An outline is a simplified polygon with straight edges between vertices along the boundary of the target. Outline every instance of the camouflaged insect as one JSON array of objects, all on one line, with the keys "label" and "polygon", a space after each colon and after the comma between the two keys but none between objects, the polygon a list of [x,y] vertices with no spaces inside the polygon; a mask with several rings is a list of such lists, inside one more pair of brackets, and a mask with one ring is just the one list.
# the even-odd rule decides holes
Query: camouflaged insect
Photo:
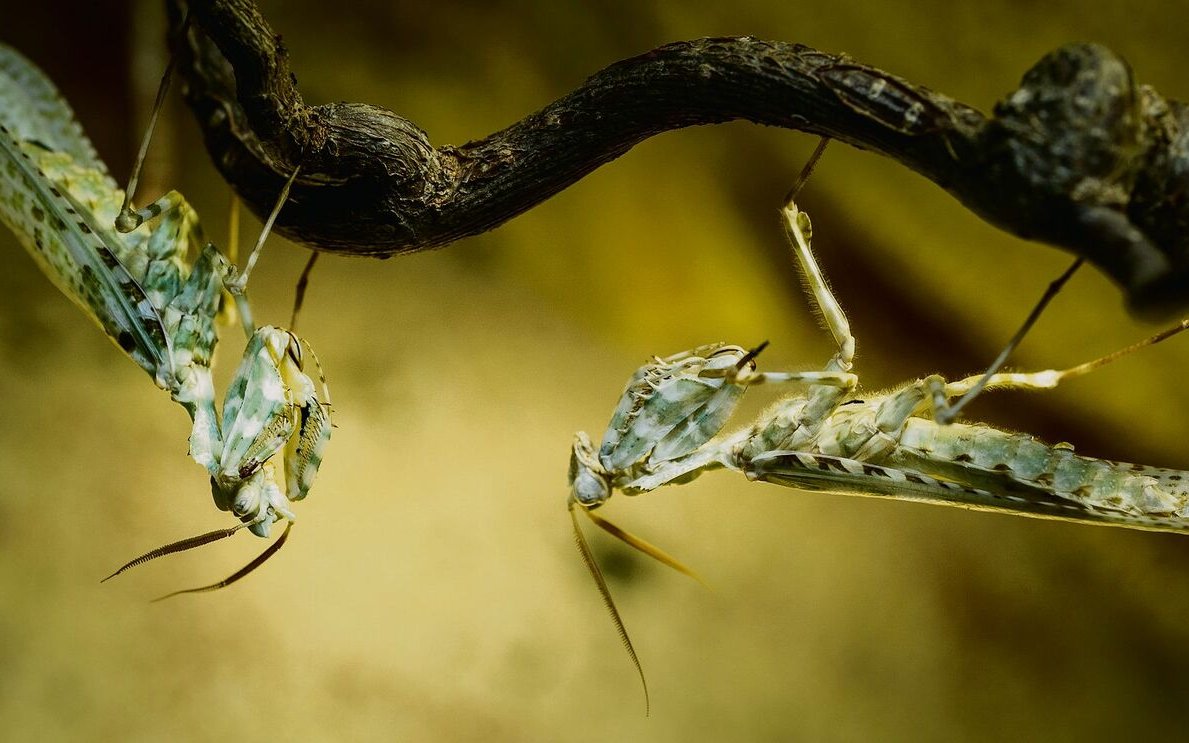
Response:
[{"label": "camouflaged insect", "polygon": [[236,270],[213,245],[203,243],[196,213],[175,190],[136,213],[148,222],[124,234],[113,228],[124,197],[58,91],[39,69],[11,48],[0,45],[0,217],[55,285],[101,326],[107,335],[192,417],[189,454],[210,473],[216,505],[232,512],[257,535],[267,536],[274,520],[294,518],[286,502],[305,497],[313,480],[331,431],[325,382],[319,388],[303,370],[305,342],[287,330],[264,326],[253,333],[219,416],[210,366],[217,341],[215,320]]},{"label": "camouflaged insect", "polygon": [[[763,346],[753,350],[717,343],[648,362],[634,373],[621,397],[597,452],[585,432],[575,435],[569,471],[569,506],[578,546],[642,681],[640,665],[601,573],[579,529],[576,512],[581,511],[614,536],[679,570],[691,572],[659,549],[605,521],[594,513],[617,490],[631,496],[666,485],[687,482],[704,472],[721,468],[742,472],[747,478],[808,490],[894,498],[1039,517],[1162,531],[1189,532],[1189,472],[1078,456],[1068,444],[1049,446],[1025,434],[1001,431],[983,424],[938,424],[936,415],[985,379],[982,374],[951,383],[932,375],[887,393],[855,398],[858,379],[851,371],[856,346],[844,315],[811,255],[809,218],[790,201],[784,211],[788,231],[811,297],[837,342],[838,351],[821,372],[756,372],[755,358]],[[1062,380],[1088,372],[1142,346],[1158,342],[1189,328],[1189,320],[1130,348],[1063,371],[990,374],[986,388],[1051,389]],[[773,382],[807,382],[807,393],[785,398],[736,433],[719,436],[747,386]]]},{"label": "camouflaged insect", "polygon": [[[938,425],[933,415],[980,380],[980,375],[949,383],[934,374],[890,392],[854,399],[857,377],[850,373],[855,347],[843,314],[820,276],[809,248],[808,218],[791,203],[785,210],[790,233],[813,295],[839,343],[839,350],[824,370],[811,372],[755,372],[754,352],[723,344],[705,346],[645,364],[631,377],[595,457],[586,434],[578,434],[572,454],[571,501],[587,509],[602,505],[615,489],[635,495],[718,468],[737,470],[752,479],[811,489],[918,500],[1026,515],[1166,531],[1189,531],[1189,472],[1077,456],[1069,445],[1050,446],[1024,434],[1004,432],[982,424]],[[747,387],[761,382],[809,382],[807,394],[785,398],[744,429],[716,440]],[[1083,374],[1100,364],[1095,362],[1068,370],[992,374],[988,388],[1052,389],[1064,378]],[[1152,340],[1161,340],[1187,327],[1183,322]]]}]

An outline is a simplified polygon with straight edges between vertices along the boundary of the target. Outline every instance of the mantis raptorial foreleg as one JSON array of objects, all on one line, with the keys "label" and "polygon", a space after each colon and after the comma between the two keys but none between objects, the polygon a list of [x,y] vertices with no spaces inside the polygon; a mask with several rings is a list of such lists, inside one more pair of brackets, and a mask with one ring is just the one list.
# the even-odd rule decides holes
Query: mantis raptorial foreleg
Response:
[{"label": "mantis raptorial foreleg", "polygon": [[797,372],[757,372],[754,359],[767,346],[766,342],[751,350],[725,344],[711,344],[645,364],[631,377],[596,454],[587,434],[577,433],[571,450],[569,505],[577,546],[643,684],[647,712],[648,692],[641,664],[609,592],[608,586],[579,527],[576,511],[581,509],[599,527],[638,550],[694,578],[696,574],[658,548],[593,514],[617,487],[630,494],[644,492],[667,482],[684,482],[709,469],[727,465],[724,448],[710,445],[735,409],[746,387],[759,384],[797,382],[810,384],[812,399],[799,423],[808,428],[839,405],[858,382],[851,370],[856,346],[845,315],[816,264],[810,247],[811,227],[808,216],[798,210],[793,200],[820,158],[829,140],[823,137],[786,199],[783,213],[793,251],[804,272],[809,292],[838,348],[824,370]]},{"label": "mantis raptorial foreleg", "polygon": [[[253,331],[252,314],[245,292],[246,282],[298,172],[297,168],[289,176],[241,275],[230,270],[223,275],[223,287],[234,297],[249,343],[224,402],[221,419],[222,447],[208,466],[215,501],[220,509],[232,511],[253,533],[268,537],[273,521],[284,519],[291,524],[295,517],[287,503],[304,498],[312,485],[330,434],[329,395],[320,363],[308,344],[291,331],[267,326]],[[160,84],[155,105],[118,222],[127,229],[177,206],[172,192],[139,211],[131,207],[130,201],[174,64],[170,62]],[[307,350],[317,369],[320,388],[304,372],[304,357]],[[312,260],[302,275],[293,317],[294,321],[304,293]],[[190,548],[185,546],[169,546],[152,551],[154,557]],[[216,588],[238,579],[239,575],[208,588]],[[288,535],[288,527],[274,548],[274,552]],[[265,560],[272,550],[261,556]]]},{"label": "mantis raptorial foreleg", "polygon": [[[258,535],[267,536],[272,522],[295,518],[289,504],[308,494],[330,435],[329,396],[320,364],[307,343],[288,330],[274,327],[249,328],[249,343],[219,413],[210,368],[217,339],[216,320],[227,289],[237,290],[245,318],[252,316],[233,266],[213,245],[203,244],[195,212],[175,190],[142,209],[131,209],[51,82],[34,66],[10,48],[0,45],[0,216],[52,280],[107,332],[113,341],[178,401],[193,419],[189,453],[210,474],[216,502]],[[133,563],[196,546],[237,531],[231,528],[156,549]],[[306,358],[313,359],[320,385],[306,373]]]}]

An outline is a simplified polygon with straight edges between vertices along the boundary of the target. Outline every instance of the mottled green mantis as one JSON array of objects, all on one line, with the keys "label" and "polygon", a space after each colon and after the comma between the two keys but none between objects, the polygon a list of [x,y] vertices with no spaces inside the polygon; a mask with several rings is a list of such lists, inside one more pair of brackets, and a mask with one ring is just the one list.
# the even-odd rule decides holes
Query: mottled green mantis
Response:
[{"label": "mottled green mantis", "polygon": [[[0,216],[54,284],[101,326],[108,336],[184,408],[193,421],[188,445],[191,457],[209,472],[216,505],[238,517],[241,525],[163,547],[125,566],[208,542],[244,527],[266,538],[274,521],[295,519],[289,503],[306,497],[330,435],[329,399],[324,380],[318,385],[304,371],[308,357],[322,373],[310,346],[291,331],[269,325],[252,331],[242,281],[233,265],[211,244],[204,244],[196,214],[179,193],[171,191],[115,228],[124,197],[59,93],[40,70],[14,50],[0,44]],[[216,319],[229,288],[238,293],[249,337],[244,355],[218,414],[210,368],[217,340]]]},{"label": "mottled green mantis", "polygon": [[[812,256],[810,220],[790,198],[783,211],[789,237],[812,300],[836,342],[838,351],[822,370],[802,372],[757,372],[756,357],[766,344],[752,350],[719,342],[648,362],[631,376],[597,450],[584,432],[575,436],[569,470],[569,505],[578,546],[642,681],[640,664],[599,569],[579,528],[578,511],[624,542],[684,572],[690,572],[664,552],[608,523],[594,513],[617,490],[632,496],[666,485],[685,483],[707,471],[722,468],[740,472],[748,478],[803,489],[927,502],[1023,515],[1162,531],[1189,532],[1189,472],[1077,456],[1069,444],[1047,445],[1025,434],[1005,432],[983,424],[939,423],[952,401],[983,385],[988,389],[1047,389],[1189,328],[1189,319],[1124,350],[1066,370],[976,375],[951,383],[934,374],[886,393],[858,396],[858,378],[852,371],[856,343],[845,316]],[[760,383],[806,383],[807,393],[784,398],[741,430],[720,436],[746,388]]]}]

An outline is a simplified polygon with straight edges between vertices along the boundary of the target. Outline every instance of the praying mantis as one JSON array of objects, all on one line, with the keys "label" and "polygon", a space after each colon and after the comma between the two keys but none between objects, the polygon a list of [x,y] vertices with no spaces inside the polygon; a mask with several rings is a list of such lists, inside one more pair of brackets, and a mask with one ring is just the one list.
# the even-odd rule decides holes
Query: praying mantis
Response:
[{"label": "praying mantis", "polygon": [[[853,366],[856,344],[845,315],[817,265],[811,249],[812,229],[809,217],[795,204],[796,186],[782,209],[786,230],[812,302],[833,337],[838,350],[821,371],[759,372],[755,360],[768,343],[752,348],[717,342],[647,362],[630,377],[597,450],[586,432],[577,432],[571,449],[568,504],[577,545],[643,685],[647,708],[648,692],[641,664],[578,522],[579,511],[620,540],[667,565],[696,578],[688,568],[658,548],[606,521],[595,512],[618,490],[628,496],[647,493],[663,485],[685,483],[712,469],[740,471],[746,478],[800,489],[924,502],[1037,517],[1169,532],[1189,532],[1189,472],[1078,456],[1070,444],[1047,445],[1026,434],[1005,432],[984,424],[951,423],[957,406],[982,389],[1045,390],[1189,328],[1189,319],[1123,350],[1068,369],[1023,373],[999,372],[1006,350],[988,372],[951,382],[933,374],[884,393],[860,396]],[[805,383],[806,393],[783,398],[749,424],[732,433],[722,433],[746,389],[752,385]],[[1076,270],[1077,262],[1053,286],[1024,326],[1025,331],[1055,290]]]},{"label": "praying mantis", "polygon": [[[12,48],[0,44],[0,217],[55,285],[100,326],[112,341],[185,409],[190,418],[189,455],[209,473],[215,504],[239,519],[240,525],[161,547],[127,564],[113,575],[149,559],[214,541],[245,527],[260,537],[269,537],[273,522],[287,521],[286,531],[262,558],[278,550],[296,517],[289,504],[307,497],[330,436],[329,395],[319,361],[308,343],[291,331],[271,325],[253,329],[244,289],[246,278],[214,245],[204,242],[196,213],[179,193],[173,190],[142,209],[132,209],[54,85],[39,69]],[[219,412],[210,368],[218,338],[216,321],[229,293],[236,298],[249,340]],[[316,384],[305,370],[311,359],[322,383]]]}]

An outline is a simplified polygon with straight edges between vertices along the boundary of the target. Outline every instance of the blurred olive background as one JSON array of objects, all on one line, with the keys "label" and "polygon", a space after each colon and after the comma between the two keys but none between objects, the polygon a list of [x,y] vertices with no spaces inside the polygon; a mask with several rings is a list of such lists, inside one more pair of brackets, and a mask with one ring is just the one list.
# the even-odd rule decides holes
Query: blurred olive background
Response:
[{"label": "blurred olive background", "polygon": [[[591,534],[651,683],[653,717],[645,719],[639,684],[574,548],[565,509],[567,452],[575,429],[600,435],[626,378],[645,358],[716,340],[770,344],[765,368],[818,368],[833,351],[805,304],[775,215],[779,201],[816,142],[802,134],[737,123],[656,137],[513,223],[437,252],[382,261],[323,258],[313,278],[301,327],[328,371],[338,428],[288,546],[258,573],[224,592],[149,604],[150,597],[229,575],[265,545],[246,536],[147,566],[100,586],[97,579],[144,549],[230,523],[212,506],[206,476],[186,455],[186,416],[44,279],[8,232],[0,233],[0,390],[0,738],[56,739],[655,740],[1085,739],[1181,732],[1189,682],[1189,539],[786,490],[721,473],[635,499],[616,497],[604,513],[701,570],[713,591]],[[1069,40],[1099,40],[1129,58],[1139,78],[1178,100],[1189,99],[1184,70],[1185,5],[1054,2],[791,3],[748,0],[699,9],[677,2],[288,2],[261,3],[288,46],[306,101],[362,100],[394,108],[445,144],[483,137],[567,92],[600,67],[668,41],[708,35],[753,35],[841,51],[987,110],[1045,52]],[[816,249],[859,338],[858,368],[868,389],[935,372],[956,376],[986,365],[1068,257],[994,231],[925,180],[877,156],[833,145],[801,199],[815,221]],[[163,60],[160,7],[109,2],[7,9],[1,35],[58,80],[118,178],[124,179]],[[1181,381],[1189,340],[1176,339],[1048,395],[988,394],[971,416],[1076,444],[1091,455],[1188,469],[1189,395]],[[1112,350],[1153,331],[1126,316],[1115,288],[1086,269],[1048,311],[1016,356],[1019,368],[1063,367]],[[142,202],[176,186],[199,208],[209,237],[225,242],[229,193],[206,159],[188,112],[175,98],[168,106]],[[258,321],[285,323],[305,250],[273,239],[252,279]],[[225,380],[242,346],[229,328],[219,362]],[[740,417],[758,412],[779,391],[756,389]],[[259,225],[245,217],[241,241],[253,240]]]}]

